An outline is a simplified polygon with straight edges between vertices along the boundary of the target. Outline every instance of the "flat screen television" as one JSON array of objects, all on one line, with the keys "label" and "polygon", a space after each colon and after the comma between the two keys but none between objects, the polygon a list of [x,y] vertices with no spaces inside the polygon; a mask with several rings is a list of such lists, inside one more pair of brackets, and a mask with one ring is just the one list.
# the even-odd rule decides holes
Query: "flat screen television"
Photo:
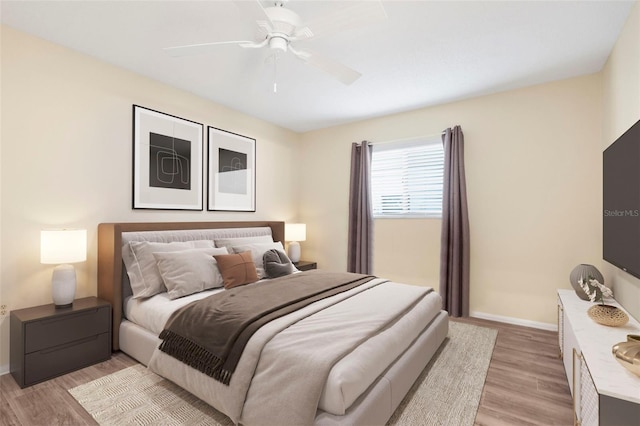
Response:
[{"label": "flat screen television", "polygon": [[629,129],[604,151],[603,158],[603,258],[608,262],[640,279],[640,120]]}]

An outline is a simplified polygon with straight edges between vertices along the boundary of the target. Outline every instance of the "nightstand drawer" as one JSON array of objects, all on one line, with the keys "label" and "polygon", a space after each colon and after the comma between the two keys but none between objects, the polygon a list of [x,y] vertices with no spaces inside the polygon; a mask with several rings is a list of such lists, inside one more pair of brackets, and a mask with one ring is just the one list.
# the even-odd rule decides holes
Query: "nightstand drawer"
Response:
[{"label": "nightstand drawer", "polygon": [[24,381],[26,386],[64,374],[95,363],[109,359],[111,354],[111,348],[110,333],[106,332],[96,336],[92,336],[84,339],[51,348],[28,354],[25,358],[25,374]]},{"label": "nightstand drawer", "polygon": [[110,324],[110,309],[107,305],[96,309],[88,310],[66,315],[53,317],[49,319],[27,323],[25,326],[25,353],[27,354],[47,348],[57,347],[66,343],[77,341],[81,339],[99,334],[108,332]]}]

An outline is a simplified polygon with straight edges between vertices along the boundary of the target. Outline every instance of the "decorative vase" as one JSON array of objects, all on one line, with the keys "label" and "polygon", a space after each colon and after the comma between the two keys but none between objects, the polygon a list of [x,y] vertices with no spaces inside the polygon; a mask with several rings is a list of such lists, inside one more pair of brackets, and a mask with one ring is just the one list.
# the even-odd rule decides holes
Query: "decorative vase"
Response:
[{"label": "decorative vase", "polygon": [[615,306],[603,304],[597,304],[590,307],[587,312],[588,316],[594,321],[605,326],[618,327],[624,325],[628,322],[629,318],[625,312]]},{"label": "decorative vase", "polygon": [[579,264],[571,271],[570,276],[570,282],[572,287],[580,299],[588,301],[590,300],[588,296],[584,291],[579,284],[579,279],[588,280],[589,276],[595,279],[599,282],[604,285],[604,279],[602,275],[596,267],[592,265],[588,264]]},{"label": "decorative vase", "polygon": [[634,374],[640,377],[640,335],[627,335],[627,341],[615,344],[612,348],[612,353],[615,359],[624,367]]}]

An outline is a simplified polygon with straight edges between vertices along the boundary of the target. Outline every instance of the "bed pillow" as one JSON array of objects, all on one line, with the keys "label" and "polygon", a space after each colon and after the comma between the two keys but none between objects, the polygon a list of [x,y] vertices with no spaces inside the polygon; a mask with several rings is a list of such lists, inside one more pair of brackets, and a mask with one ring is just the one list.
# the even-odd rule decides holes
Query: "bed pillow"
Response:
[{"label": "bed pillow", "polygon": [[262,236],[239,237],[235,238],[216,238],[214,241],[216,247],[226,247],[229,253],[233,253],[232,246],[236,245],[258,243],[273,243],[272,235],[264,235]]},{"label": "bed pillow", "polygon": [[239,253],[247,251],[251,251],[258,276],[261,279],[266,277],[267,275],[264,269],[263,258],[266,251],[273,249],[284,252],[284,248],[281,242],[271,242],[269,243],[256,243],[236,245],[232,245],[232,252]]},{"label": "bed pillow", "polygon": [[242,253],[222,255],[214,255],[215,260],[216,260],[223,279],[225,289],[227,289],[252,283],[259,280],[253,260],[251,252],[247,251]]},{"label": "bed pillow", "polygon": [[175,299],[206,290],[223,286],[223,279],[218,268],[214,255],[228,254],[227,248],[202,248],[168,252],[154,252],[153,255],[156,260],[157,266],[167,290],[169,299]]},{"label": "bed pillow", "polygon": [[194,248],[214,248],[213,241],[209,240],[193,240],[195,241],[165,243],[144,241],[142,242],[131,242],[124,246],[122,250],[122,256],[130,281],[133,294],[133,298],[145,298],[166,291],[164,284],[153,255],[154,252],[167,252],[184,250]]},{"label": "bed pillow", "polygon": [[285,253],[282,251],[274,249],[270,249],[265,252],[263,256],[263,263],[266,276],[270,278],[275,278],[288,275],[294,272],[294,267],[292,263]]}]

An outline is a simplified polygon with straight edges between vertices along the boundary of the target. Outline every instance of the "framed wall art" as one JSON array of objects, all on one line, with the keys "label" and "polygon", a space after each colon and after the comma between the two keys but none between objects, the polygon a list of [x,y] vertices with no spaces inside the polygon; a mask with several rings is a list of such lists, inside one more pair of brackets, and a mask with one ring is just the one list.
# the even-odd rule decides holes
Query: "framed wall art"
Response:
[{"label": "framed wall art", "polygon": [[143,209],[203,210],[203,125],[192,121],[134,105],[133,110],[133,209]]},{"label": "framed wall art", "polygon": [[256,140],[251,138],[208,126],[208,211],[240,211],[255,212],[256,160]]}]

